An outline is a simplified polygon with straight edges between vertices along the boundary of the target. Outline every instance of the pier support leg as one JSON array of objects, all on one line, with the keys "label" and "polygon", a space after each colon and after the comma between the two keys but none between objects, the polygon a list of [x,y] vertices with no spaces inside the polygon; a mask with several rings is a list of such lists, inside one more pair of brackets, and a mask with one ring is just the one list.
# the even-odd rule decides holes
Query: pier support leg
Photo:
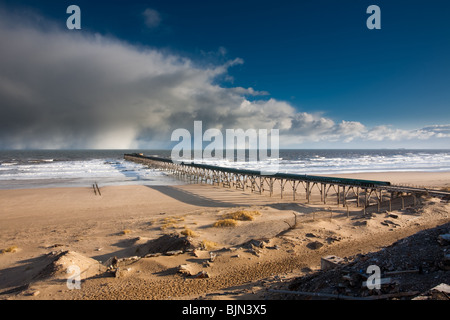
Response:
[{"label": "pier support leg", "polygon": [[310,181],[306,182],[306,198],[308,205],[310,202],[310,182],[308,182]]},{"label": "pier support leg", "polygon": [[357,188],[357,199],[356,204],[358,208],[360,205],[360,191],[358,186]]},{"label": "pier support leg", "polygon": [[343,186],[343,207],[347,206],[346,205],[346,193],[345,186]]},{"label": "pier support leg", "polygon": [[337,189],[337,204],[339,207],[340,203],[340,187],[338,184]]}]

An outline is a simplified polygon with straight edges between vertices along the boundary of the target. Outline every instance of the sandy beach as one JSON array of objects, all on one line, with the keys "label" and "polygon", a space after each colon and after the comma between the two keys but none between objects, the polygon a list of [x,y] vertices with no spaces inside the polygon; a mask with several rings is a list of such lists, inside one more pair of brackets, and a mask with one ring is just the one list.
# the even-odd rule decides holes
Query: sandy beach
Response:
[{"label": "sandy beach", "polygon": [[[297,277],[320,269],[320,258],[329,254],[344,257],[378,250],[412,234],[450,222],[450,205],[435,198],[423,199],[418,207],[412,210],[392,209],[396,216],[395,227],[382,225],[387,213],[374,213],[366,224],[358,223],[362,208],[350,207],[348,215],[345,208],[313,201],[307,205],[301,197],[295,201],[288,197],[283,199],[209,185],[149,186],[112,186],[104,187],[100,185],[101,195],[95,195],[91,187],[75,188],[0,190],[0,299],[261,299],[268,298],[267,288],[282,280]],[[402,172],[398,173],[372,173],[345,175],[339,176],[388,181],[392,183],[437,188],[450,187],[450,173]],[[67,281],[73,274],[66,271],[72,264],[80,268],[80,288],[70,288]],[[220,227],[215,224],[237,212],[247,213],[247,220],[234,220],[235,226]],[[320,248],[310,248],[313,241],[321,242]]]}]

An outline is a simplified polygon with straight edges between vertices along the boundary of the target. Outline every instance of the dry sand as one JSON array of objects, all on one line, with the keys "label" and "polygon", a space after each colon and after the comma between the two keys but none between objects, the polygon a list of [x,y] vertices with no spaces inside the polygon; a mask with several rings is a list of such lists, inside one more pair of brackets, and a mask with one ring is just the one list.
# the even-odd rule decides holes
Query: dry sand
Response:
[{"label": "dry sand", "polygon": [[[346,209],[332,204],[324,205],[317,201],[307,205],[300,196],[296,202],[289,197],[283,199],[207,185],[157,186],[124,186],[104,187],[100,185],[102,196],[94,195],[92,188],[75,188],[0,190],[0,250],[5,250],[0,256],[0,299],[263,299],[270,284],[307,273],[320,267],[320,257],[331,254],[343,257],[377,250],[409,235],[450,221],[450,205],[433,198],[426,200],[415,210],[393,210],[398,216],[394,225],[387,226],[380,223],[387,219],[386,213],[373,214],[372,219],[361,219],[361,208],[350,207],[348,215]],[[406,184],[438,188],[450,186],[450,173],[408,173],[344,175],[358,178],[390,181],[397,184]],[[189,244],[198,249],[171,256],[165,254],[149,257],[144,255],[157,251],[153,240],[167,234],[179,234],[187,228],[195,233]],[[219,228],[212,226],[226,214],[242,209],[259,212],[252,221],[239,221],[235,227]],[[75,274],[66,272],[74,264],[82,271],[80,289],[69,289],[67,279]],[[207,277],[199,278],[177,272],[182,264],[194,275],[206,271]],[[216,245],[200,251],[202,241],[207,241]],[[120,261],[113,266],[106,261],[114,256]],[[263,248],[257,246],[262,242],[248,243],[253,239],[265,240]],[[319,243],[323,246],[315,249],[310,243]],[[294,223],[294,213],[297,217],[297,224],[293,229]],[[212,263],[210,252],[216,255]]]}]

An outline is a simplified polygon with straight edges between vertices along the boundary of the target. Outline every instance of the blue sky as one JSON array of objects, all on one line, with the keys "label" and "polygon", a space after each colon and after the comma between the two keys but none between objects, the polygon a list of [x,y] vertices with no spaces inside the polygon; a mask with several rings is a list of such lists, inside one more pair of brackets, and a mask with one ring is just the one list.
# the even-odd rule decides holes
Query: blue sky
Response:
[{"label": "blue sky", "polygon": [[[22,36],[37,30],[40,35],[56,39],[47,44],[56,61],[62,60],[57,41],[80,44],[86,51],[80,53],[87,65],[94,64],[99,47],[110,45],[109,51],[116,67],[119,52],[126,47],[130,55],[149,53],[148,59],[156,59],[169,70],[175,67],[179,79],[186,79],[184,83],[169,81],[161,90],[177,94],[156,99],[156,94],[142,98],[143,105],[129,113],[141,119],[152,115],[152,121],[138,123],[136,130],[129,128],[134,119],[117,112],[117,119],[108,124],[92,122],[83,127],[85,131],[97,125],[100,131],[91,130],[91,136],[110,134],[112,140],[105,142],[100,139],[93,145],[84,145],[85,137],[73,133],[81,121],[76,119],[65,127],[48,120],[18,121],[18,126],[57,128],[31,143],[26,143],[27,136],[19,134],[19,128],[12,128],[0,148],[99,147],[103,144],[113,147],[117,137],[126,137],[116,147],[161,147],[174,128],[188,126],[185,114],[210,126],[240,126],[254,120],[235,119],[244,109],[250,112],[242,118],[256,119],[252,126],[258,128],[266,126],[280,127],[287,147],[309,147],[366,148],[393,147],[448,148],[450,140],[450,61],[450,3],[446,1],[365,1],[359,0],[321,1],[96,1],[0,1],[0,9],[16,17],[2,26],[4,34],[2,41],[11,37],[14,27],[22,26]],[[102,97],[97,95],[92,101],[76,101],[64,110],[53,109],[48,115],[60,114],[59,120],[76,118],[74,110],[84,110],[80,103],[92,104],[90,109],[101,113],[104,107],[95,105]],[[67,17],[66,8],[74,3],[81,8],[81,30],[66,30],[65,25]],[[366,8],[373,3],[381,8],[381,30],[368,30]],[[16,110],[24,104],[16,98],[3,114],[15,119],[22,118]],[[165,71],[146,69],[145,81],[155,75]],[[31,87],[30,81],[8,80],[8,89],[13,83]],[[67,75],[79,74],[80,80],[87,76],[79,69],[67,70]],[[128,82],[121,87],[111,87],[109,91],[133,90]],[[62,94],[51,101],[78,100]],[[82,58],[75,55],[64,61],[65,65]],[[66,137],[55,139],[54,135],[69,132]],[[138,103],[124,100],[122,107]],[[113,126],[122,128],[116,133],[111,131]],[[166,133],[156,138],[155,130]],[[23,79],[30,79],[30,74],[24,72]],[[130,78],[137,76],[117,71]],[[83,90],[78,82],[72,87]],[[10,92],[3,100],[12,100]],[[174,108],[170,115],[162,112]],[[188,62],[188,66],[172,60]],[[196,103],[205,107],[189,107]],[[270,126],[265,119],[274,119]],[[55,61],[54,69],[61,69]],[[87,112],[84,117],[93,117]]]}]

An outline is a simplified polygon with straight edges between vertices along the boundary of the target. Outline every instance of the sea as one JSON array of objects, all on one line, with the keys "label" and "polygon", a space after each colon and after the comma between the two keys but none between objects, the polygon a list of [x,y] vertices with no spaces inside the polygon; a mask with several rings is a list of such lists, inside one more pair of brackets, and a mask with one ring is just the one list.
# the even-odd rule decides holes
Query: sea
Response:
[{"label": "sea", "polygon": [[[139,164],[124,160],[124,153],[142,153],[149,156],[170,157],[172,150],[36,150],[0,151],[0,189],[14,189],[91,186],[96,182],[99,186],[120,185],[175,185],[185,183],[164,172]],[[236,157],[232,160],[222,159],[205,159],[197,161],[207,164],[229,167],[256,170],[263,168],[267,171],[275,170],[282,173],[334,175],[352,173],[417,171],[432,172],[450,171],[450,150],[415,150],[401,149],[363,150],[359,149],[351,150],[336,149],[332,150],[280,150],[277,158],[272,158],[262,161],[248,161],[248,157],[242,160]]]}]

